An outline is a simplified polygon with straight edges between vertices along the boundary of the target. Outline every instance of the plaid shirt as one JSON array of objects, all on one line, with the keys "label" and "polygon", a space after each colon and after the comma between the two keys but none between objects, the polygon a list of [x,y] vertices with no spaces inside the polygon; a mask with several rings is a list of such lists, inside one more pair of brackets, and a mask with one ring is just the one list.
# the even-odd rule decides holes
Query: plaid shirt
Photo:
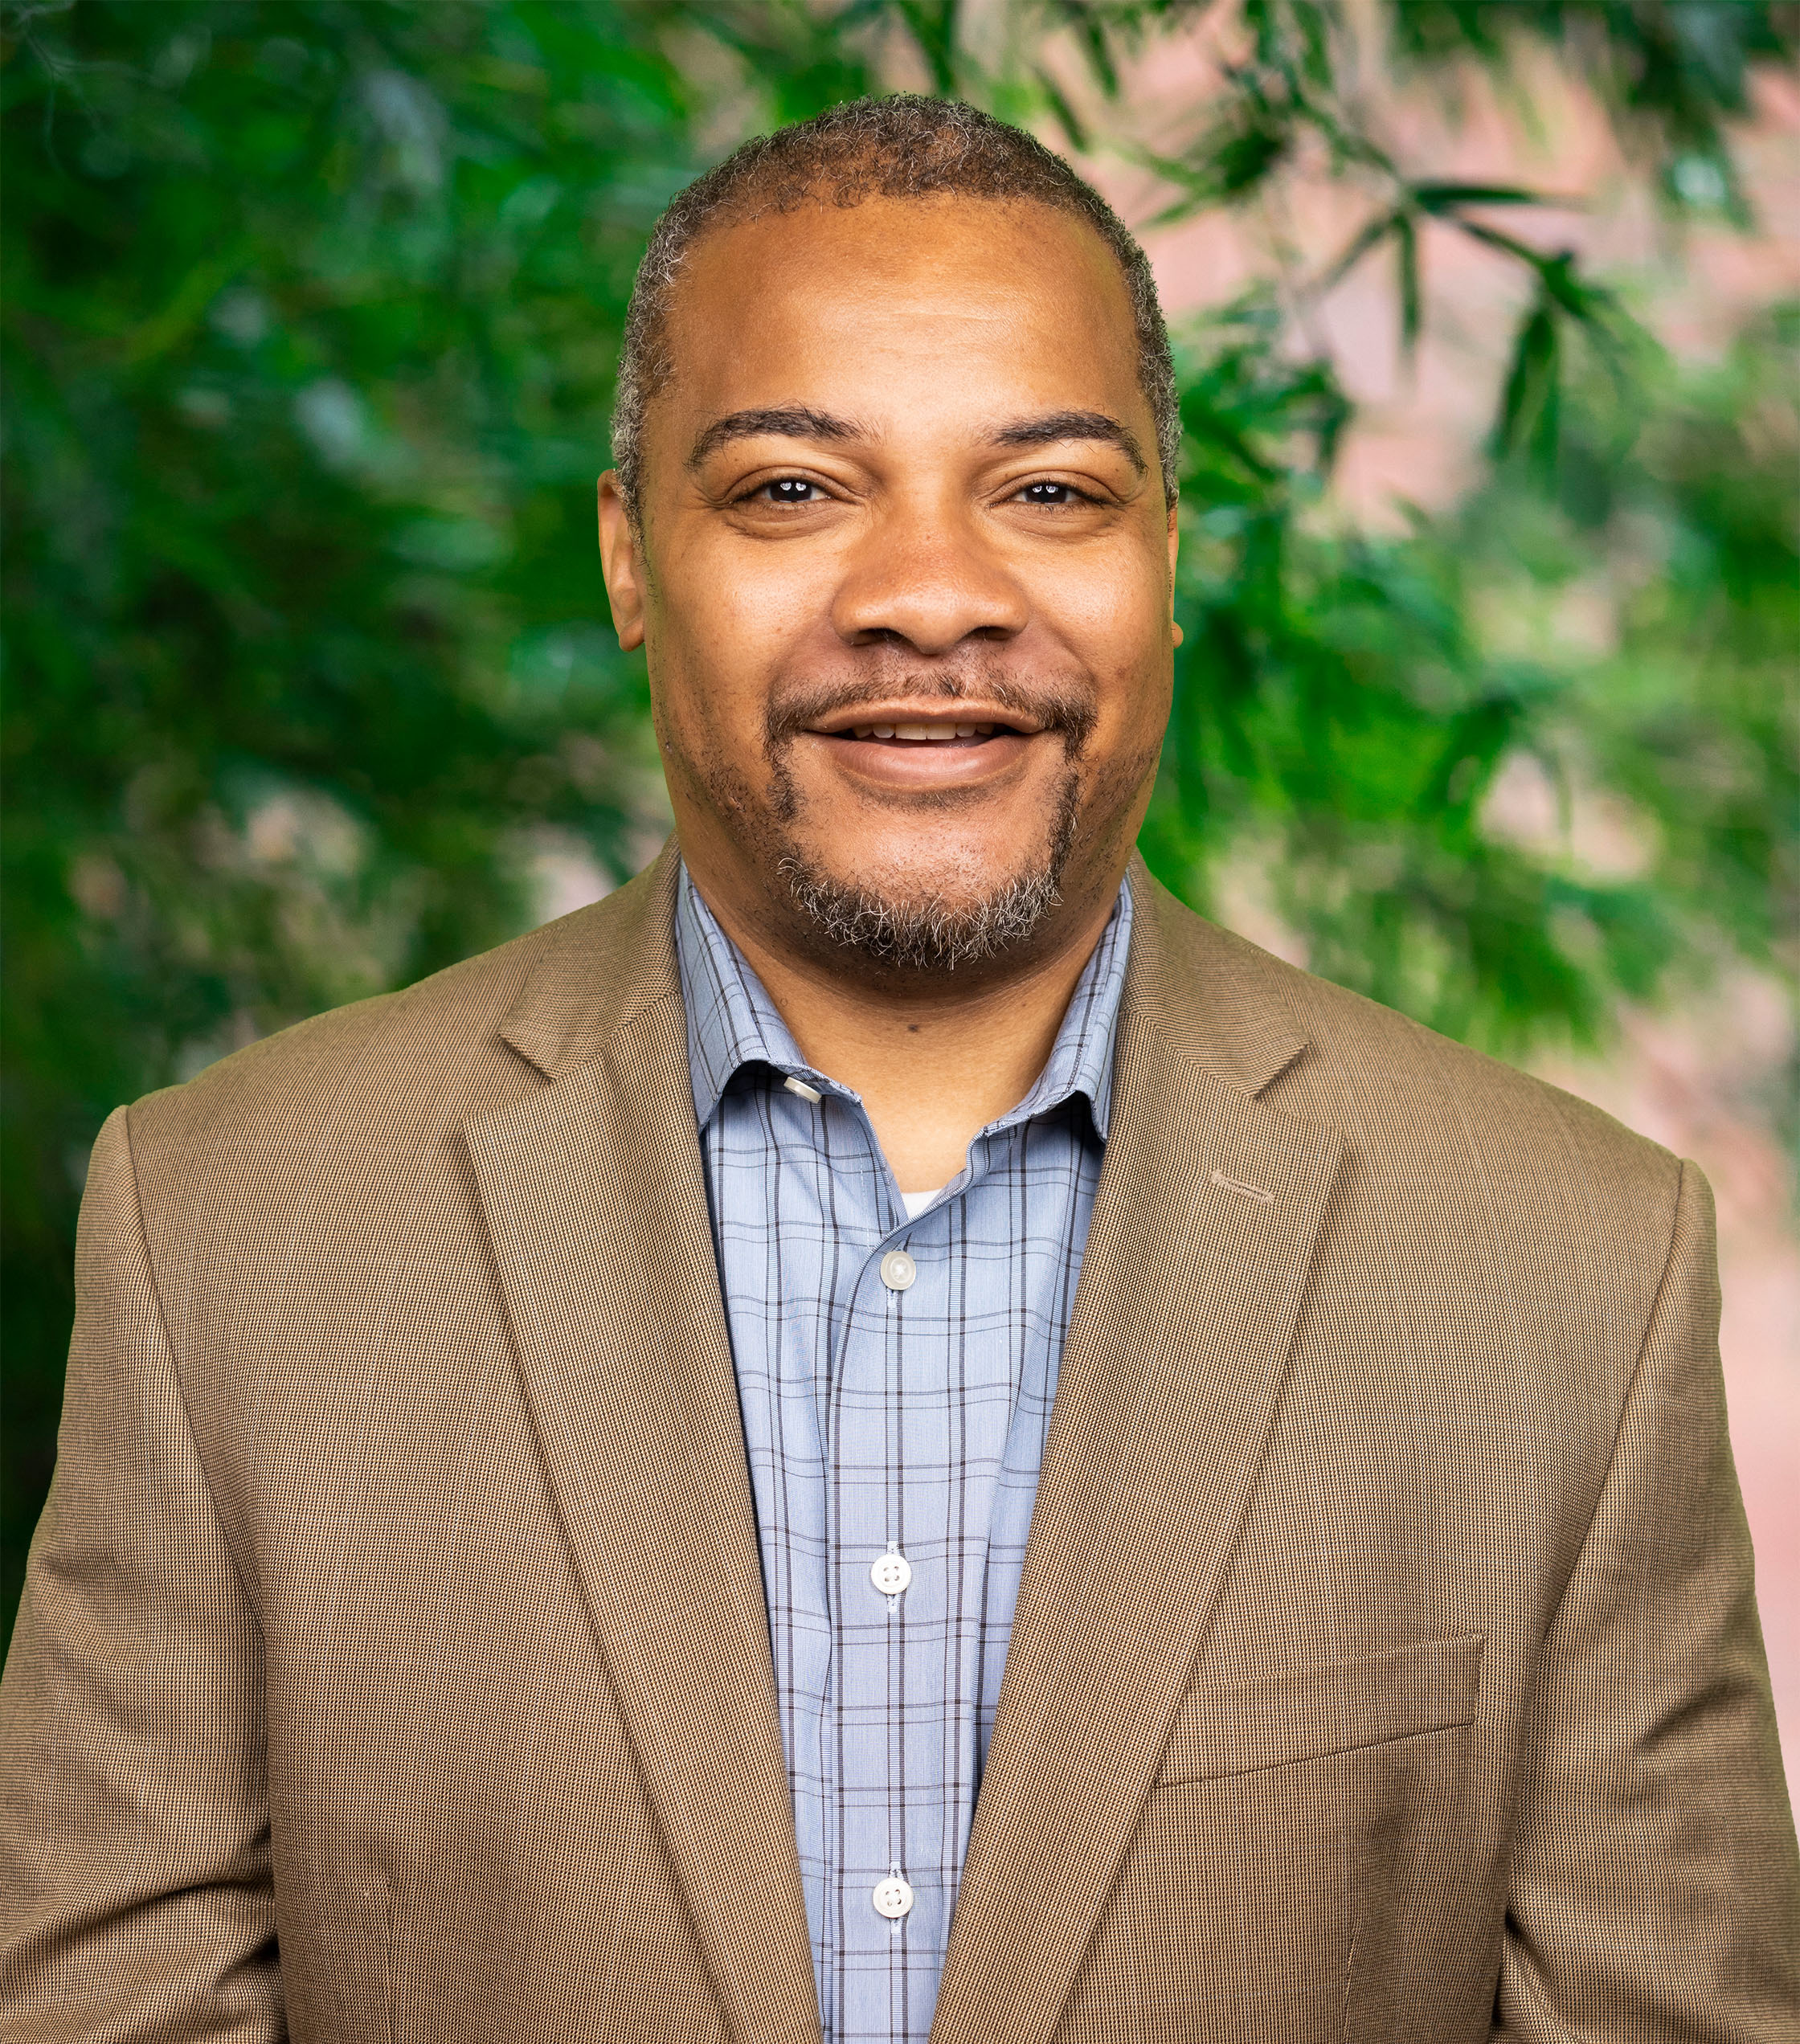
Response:
[{"label": "plaid shirt", "polygon": [[[1002,1670],[1062,1345],[1078,1277],[1107,1127],[1115,1029],[1132,919],[1128,885],[1080,979],[1046,1066],[1025,1101],[974,1139],[964,1168],[916,1219],[910,1216],[857,1095],[808,1065],[762,986],[682,872],[676,923],[692,1081],[758,1519],[781,1719],[826,2044],[927,2039]],[[877,1888],[897,1877],[911,1890],[910,1907],[890,1919],[876,1907]],[[871,1572],[884,1559],[889,1581],[911,1571],[906,1586],[884,1594]],[[905,1889],[887,1887],[888,1907],[905,1904]]]}]

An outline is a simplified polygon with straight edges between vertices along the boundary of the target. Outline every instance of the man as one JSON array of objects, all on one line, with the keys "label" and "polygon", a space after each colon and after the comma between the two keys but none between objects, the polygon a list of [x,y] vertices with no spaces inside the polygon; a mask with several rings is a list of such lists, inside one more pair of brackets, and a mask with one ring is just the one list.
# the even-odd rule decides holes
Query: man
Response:
[{"label": "man", "polygon": [[1033,141],[966,108],[906,99],[843,108],[745,149],[675,202],[639,280],[599,524],[620,641],[644,647],[678,836],[649,872],[602,904],[399,995],[317,1019],[111,1118],[95,1151],[61,1458],[6,1678],[6,2034],[122,2038],[849,2040],[1783,2039],[1798,2034],[1797,1870],[1716,1367],[1709,1200],[1698,1174],[1591,1110],[1269,958],[1180,909],[1132,857],[1170,700],[1176,428],[1166,341],[1143,257],[1098,198]]}]

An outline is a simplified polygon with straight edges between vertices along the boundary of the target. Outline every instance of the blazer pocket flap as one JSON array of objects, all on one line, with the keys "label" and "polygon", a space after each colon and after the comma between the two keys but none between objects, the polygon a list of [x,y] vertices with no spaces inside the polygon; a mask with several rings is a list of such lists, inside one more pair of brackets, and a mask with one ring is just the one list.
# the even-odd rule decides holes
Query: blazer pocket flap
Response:
[{"label": "blazer pocket flap", "polygon": [[1191,1687],[1180,1701],[1159,1780],[1163,1783],[1201,1780],[1276,1767],[1467,1724],[1475,1718],[1483,1635],[1411,1645],[1385,1654],[1276,1674],[1240,1685]]}]

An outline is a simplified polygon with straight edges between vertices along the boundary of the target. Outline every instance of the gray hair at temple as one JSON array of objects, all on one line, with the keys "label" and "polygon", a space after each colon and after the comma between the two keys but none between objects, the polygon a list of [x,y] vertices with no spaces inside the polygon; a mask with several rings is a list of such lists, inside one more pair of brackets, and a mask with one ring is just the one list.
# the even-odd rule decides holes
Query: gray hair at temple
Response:
[{"label": "gray hair at temple", "polygon": [[812,203],[852,206],[869,198],[921,198],[940,196],[1033,201],[1086,221],[1117,260],[1130,299],[1137,339],[1139,382],[1156,419],[1159,455],[1168,500],[1174,501],[1180,431],[1172,360],[1153,275],[1143,249],[1107,202],[1062,159],[1025,133],[965,104],[904,94],[841,104],[809,120],[747,142],[677,196],[657,223],[634,282],[617,382],[611,440],[622,496],[634,527],[640,522],[644,410],[675,372],[667,333],[669,297],[689,253],[709,231]]}]

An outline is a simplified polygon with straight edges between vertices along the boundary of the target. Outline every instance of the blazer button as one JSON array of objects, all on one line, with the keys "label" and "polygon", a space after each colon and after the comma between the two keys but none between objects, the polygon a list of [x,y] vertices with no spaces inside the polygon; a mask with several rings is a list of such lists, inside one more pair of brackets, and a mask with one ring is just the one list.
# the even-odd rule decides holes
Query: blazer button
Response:
[{"label": "blazer button", "polygon": [[881,1260],[879,1272],[883,1284],[892,1291],[901,1292],[908,1289],[914,1283],[917,1275],[917,1265],[906,1251],[895,1249],[889,1252]]},{"label": "blazer button", "polygon": [[914,1899],[914,1891],[905,1878],[896,1874],[882,1880],[873,1891],[873,1904],[878,1914],[889,1920],[896,1920],[906,1915],[913,1907]]}]

